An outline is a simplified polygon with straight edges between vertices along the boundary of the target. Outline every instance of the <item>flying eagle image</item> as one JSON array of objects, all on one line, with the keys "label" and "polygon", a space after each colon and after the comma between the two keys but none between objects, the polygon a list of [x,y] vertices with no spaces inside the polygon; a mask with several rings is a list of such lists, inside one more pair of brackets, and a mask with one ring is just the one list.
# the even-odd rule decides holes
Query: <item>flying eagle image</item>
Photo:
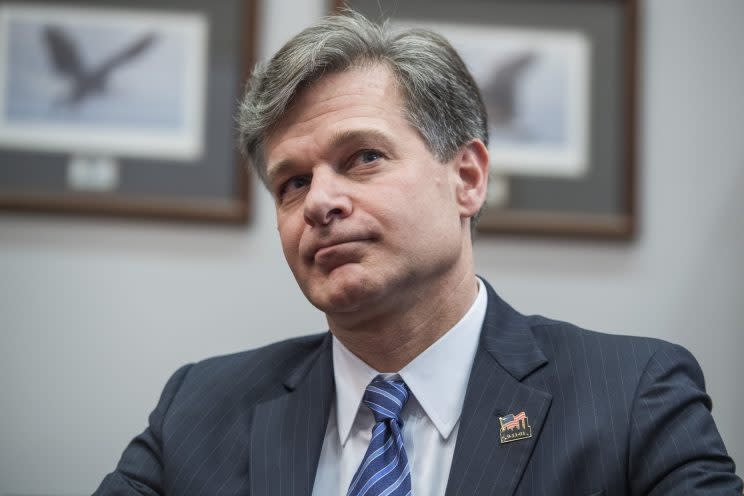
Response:
[{"label": "flying eagle image", "polygon": [[119,52],[109,57],[95,67],[86,67],[76,43],[69,34],[59,27],[50,25],[44,28],[43,36],[54,70],[61,76],[68,78],[71,84],[70,93],[60,102],[70,105],[78,105],[87,98],[95,94],[105,93],[107,82],[114,70],[138,57],[152,45],[156,37],[154,33],[146,34]]},{"label": "flying eagle image", "polygon": [[516,113],[516,91],[518,81],[536,58],[535,54],[531,52],[525,52],[513,56],[496,67],[487,81],[482,87],[481,91],[484,102],[487,108],[488,117],[491,124],[496,127],[508,127],[512,122]]}]

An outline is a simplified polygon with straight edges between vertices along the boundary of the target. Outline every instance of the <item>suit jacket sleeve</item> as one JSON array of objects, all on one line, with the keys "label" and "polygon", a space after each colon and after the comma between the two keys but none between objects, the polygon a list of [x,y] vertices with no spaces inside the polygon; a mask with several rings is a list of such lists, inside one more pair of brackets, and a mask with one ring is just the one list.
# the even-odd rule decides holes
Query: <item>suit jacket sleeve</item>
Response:
[{"label": "suit jacket sleeve", "polygon": [[741,494],[742,488],[741,481],[734,473],[734,462],[729,458],[711,415],[711,401],[705,392],[703,373],[694,357],[682,347],[664,343],[651,356],[640,380],[631,412],[631,425],[629,471],[633,494],[663,495],[672,494],[696,495],[731,494]]},{"label": "suit jacket sleeve", "polygon": [[171,404],[192,365],[186,365],[177,370],[168,381],[162,393],[158,404],[149,417],[149,425],[143,433],[133,439],[123,453],[115,471],[105,477],[93,496],[125,496],[144,495],[151,496],[164,494],[162,447],[163,435],[162,427]]}]

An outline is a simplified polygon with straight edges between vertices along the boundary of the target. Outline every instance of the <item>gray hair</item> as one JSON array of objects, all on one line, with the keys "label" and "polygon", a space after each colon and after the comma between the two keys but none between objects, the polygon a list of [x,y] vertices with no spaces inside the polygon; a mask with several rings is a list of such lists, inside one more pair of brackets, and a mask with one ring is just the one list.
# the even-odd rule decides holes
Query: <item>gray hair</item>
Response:
[{"label": "gray hair", "polygon": [[264,151],[265,141],[302,90],[325,75],[369,64],[382,63],[389,67],[403,93],[406,119],[419,133],[433,155],[441,162],[451,160],[462,145],[476,138],[488,144],[486,111],[477,86],[462,60],[446,39],[438,34],[427,30],[417,29],[394,33],[386,22],[381,25],[372,22],[360,14],[347,9],[343,14],[326,17],[317,24],[302,31],[281,48],[268,63],[258,64],[253,72],[237,116],[241,149],[265,184],[267,179]]}]

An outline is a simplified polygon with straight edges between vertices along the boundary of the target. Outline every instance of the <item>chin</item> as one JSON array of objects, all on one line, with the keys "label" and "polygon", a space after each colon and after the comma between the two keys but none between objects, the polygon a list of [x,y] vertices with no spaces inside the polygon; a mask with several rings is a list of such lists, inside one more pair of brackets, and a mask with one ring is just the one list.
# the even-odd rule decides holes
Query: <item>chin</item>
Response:
[{"label": "chin", "polygon": [[361,268],[355,264],[346,264],[348,265],[336,268],[329,274],[310,282],[304,292],[309,301],[319,309],[327,314],[354,312],[373,301],[378,292],[374,289],[378,286],[366,276]]}]

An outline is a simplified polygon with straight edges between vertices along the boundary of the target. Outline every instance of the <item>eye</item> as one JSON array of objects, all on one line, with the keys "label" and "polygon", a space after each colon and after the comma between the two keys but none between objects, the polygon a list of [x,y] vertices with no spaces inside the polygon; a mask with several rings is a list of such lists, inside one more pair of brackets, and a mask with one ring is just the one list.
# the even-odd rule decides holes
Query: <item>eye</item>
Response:
[{"label": "eye", "polygon": [[385,157],[383,153],[377,150],[371,149],[364,149],[355,153],[350,160],[349,167],[352,167],[362,165],[369,165]]},{"label": "eye", "polygon": [[283,200],[286,195],[290,195],[304,188],[310,184],[310,178],[307,176],[293,176],[283,183],[281,185],[278,191],[278,197],[280,201]]},{"label": "eye", "polygon": [[382,154],[375,150],[364,150],[359,153],[359,160],[362,162],[367,163],[375,161],[382,158]]}]

